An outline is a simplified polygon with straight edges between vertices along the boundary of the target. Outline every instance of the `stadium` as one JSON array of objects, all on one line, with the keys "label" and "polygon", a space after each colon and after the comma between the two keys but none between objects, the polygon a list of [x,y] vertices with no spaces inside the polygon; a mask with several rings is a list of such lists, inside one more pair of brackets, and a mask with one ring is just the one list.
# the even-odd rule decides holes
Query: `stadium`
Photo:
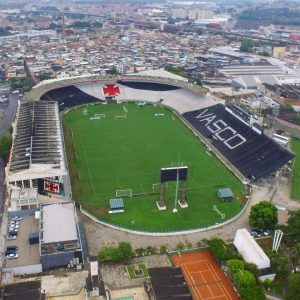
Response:
[{"label": "stadium", "polygon": [[[53,194],[73,198],[83,212],[98,222],[139,233],[171,233],[198,230],[228,222],[240,214],[246,206],[251,183],[269,175],[285,165],[294,155],[266,136],[254,122],[252,117],[237,107],[227,107],[222,101],[204,93],[200,87],[183,81],[166,78],[139,76],[106,77],[87,76],[43,81],[35,86],[18,108],[12,151],[6,171],[7,186],[12,189],[34,188],[41,194]],[[28,204],[19,202],[18,209]]]}]

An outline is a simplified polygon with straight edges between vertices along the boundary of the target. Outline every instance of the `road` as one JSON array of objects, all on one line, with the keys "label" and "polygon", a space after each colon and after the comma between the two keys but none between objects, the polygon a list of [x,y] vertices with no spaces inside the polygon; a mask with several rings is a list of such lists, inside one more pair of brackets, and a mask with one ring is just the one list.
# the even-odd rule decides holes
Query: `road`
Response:
[{"label": "road", "polygon": [[[9,97],[9,102],[7,103],[0,103],[0,136],[4,135],[8,132],[11,125],[14,121],[16,113],[18,100],[19,100],[19,96],[15,94],[10,94]],[[4,171],[5,165],[2,159],[0,159],[0,208],[1,224],[2,222],[2,218],[5,196],[5,191],[4,182],[5,176]]]}]

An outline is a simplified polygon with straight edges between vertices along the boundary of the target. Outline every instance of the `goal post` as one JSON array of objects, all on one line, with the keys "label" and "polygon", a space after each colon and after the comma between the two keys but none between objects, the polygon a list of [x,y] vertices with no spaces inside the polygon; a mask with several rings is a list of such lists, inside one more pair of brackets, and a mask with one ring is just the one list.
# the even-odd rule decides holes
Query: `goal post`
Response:
[{"label": "goal post", "polygon": [[132,195],[132,189],[126,189],[124,190],[116,190],[116,197],[132,197],[133,193]]},{"label": "goal post", "polygon": [[95,114],[95,117],[104,118],[107,116],[104,114]]},{"label": "goal post", "polygon": [[152,192],[155,193],[159,193],[161,185],[161,183],[155,183],[153,184],[152,185]]}]

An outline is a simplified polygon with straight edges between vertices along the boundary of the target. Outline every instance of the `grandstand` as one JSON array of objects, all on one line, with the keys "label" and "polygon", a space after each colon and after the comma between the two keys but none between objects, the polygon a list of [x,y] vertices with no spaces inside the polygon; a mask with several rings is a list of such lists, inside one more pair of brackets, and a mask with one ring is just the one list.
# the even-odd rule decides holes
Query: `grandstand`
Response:
[{"label": "grandstand", "polygon": [[62,176],[67,175],[63,151],[63,146],[58,108],[58,103],[51,101],[39,101],[37,102],[24,102],[20,104],[17,114],[16,126],[13,135],[14,136],[11,154],[6,170],[6,180],[9,188],[38,188],[40,193],[44,192],[45,188],[56,193],[63,190],[62,185]]},{"label": "grandstand", "polygon": [[285,164],[293,158],[293,154],[279,145],[274,141],[265,135],[258,133],[227,111],[225,105],[218,104],[207,108],[188,112],[183,114],[184,118],[202,135],[209,140],[212,145],[216,148],[247,178],[254,180],[260,177],[269,175]]},{"label": "grandstand", "polygon": [[65,86],[67,87],[63,87],[46,92],[41,98],[40,100],[50,101],[54,101],[58,102],[60,112],[61,111],[65,110],[64,109],[76,106],[85,104],[98,102],[102,101],[97,98],[82,91],[78,88],[74,86]]}]

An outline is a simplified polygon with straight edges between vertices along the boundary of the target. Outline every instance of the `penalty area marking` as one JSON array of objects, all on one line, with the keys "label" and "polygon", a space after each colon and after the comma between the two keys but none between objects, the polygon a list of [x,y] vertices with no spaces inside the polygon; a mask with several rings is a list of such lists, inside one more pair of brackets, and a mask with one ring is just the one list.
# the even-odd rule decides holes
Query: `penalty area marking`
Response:
[{"label": "penalty area marking", "polygon": [[225,218],[225,214],[220,211],[215,204],[214,206],[213,204],[213,211],[216,211],[218,215],[219,214],[224,221]]}]

